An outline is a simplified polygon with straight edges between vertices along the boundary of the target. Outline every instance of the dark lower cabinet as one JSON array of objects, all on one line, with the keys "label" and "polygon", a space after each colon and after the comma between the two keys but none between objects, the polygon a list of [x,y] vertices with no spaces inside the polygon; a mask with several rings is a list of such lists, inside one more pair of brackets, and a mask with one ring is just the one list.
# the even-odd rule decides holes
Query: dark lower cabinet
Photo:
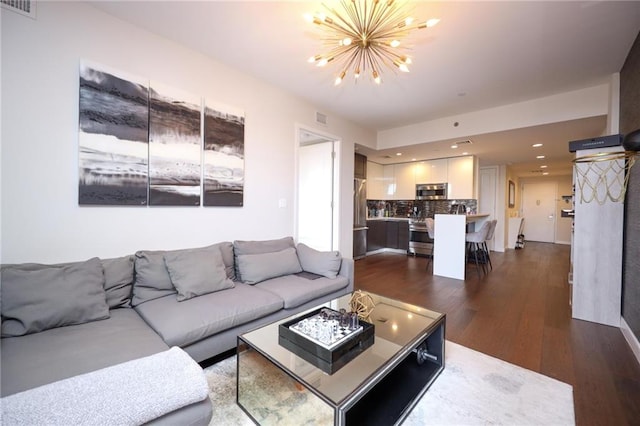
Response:
[{"label": "dark lower cabinet", "polygon": [[367,251],[369,252],[385,248],[408,250],[409,242],[409,229],[408,222],[395,220],[370,220],[366,222],[368,227],[367,240]]},{"label": "dark lower cabinet", "polygon": [[367,221],[367,227],[369,228],[367,232],[367,252],[378,250],[386,247],[386,221],[378,220],[380,221]]},{"label": "dark lower cabinet", "polygon": [[409,250],[409,226],[408,222],[402,221],[404,222],[399,222],[398,233],[398,248],[404,250]]}]

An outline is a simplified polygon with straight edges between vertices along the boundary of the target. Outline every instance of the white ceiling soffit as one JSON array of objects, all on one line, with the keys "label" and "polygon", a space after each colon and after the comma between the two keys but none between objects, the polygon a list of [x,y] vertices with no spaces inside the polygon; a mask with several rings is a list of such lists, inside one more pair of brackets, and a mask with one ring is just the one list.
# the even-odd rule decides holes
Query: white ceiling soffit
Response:
[{"label": "white ceiling soffit", "polygon": [[[303,19],[304,14],[322,10],[321,2],[221,1],[151,1],[91,2],[93,6],[115,16],[201,52],[217,60],[305,99],[328,115],[341,116],[369,129],[382,130],[486,109],[607,83],[613,73],[619,72],[640,28],[640,3],[635,1],[548,1],[410,2],[416,18],[438,17],[442,20],[436,27],[416,32],[409,43],[413,60],[410,73],[400,73],[384,70],[382,84],[378,86],[366,79],[356,82],[348,78],[337,88],[332,84],[339,69],[319,68],[307,63],[307,58],[321,51],[317,30]],[[563,141],[596,136],[601,133],[583,134],[599,126],[591,124]],[[480,160],[487,164],[502,154],[497,152]],[[468,135],[476,149],[483,139]]]}]

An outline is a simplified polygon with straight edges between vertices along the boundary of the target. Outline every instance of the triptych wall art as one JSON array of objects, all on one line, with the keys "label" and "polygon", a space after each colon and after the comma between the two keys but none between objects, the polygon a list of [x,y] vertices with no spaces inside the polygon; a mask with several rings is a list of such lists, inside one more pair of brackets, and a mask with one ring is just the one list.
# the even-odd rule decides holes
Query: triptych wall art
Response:
[{"label": "triptych wall art", "polygon": [[198,206],[242,206],[244,189],[244,113],[159,83],[124,74],[83,60],[80,66],[79,110],[79,205]]}]

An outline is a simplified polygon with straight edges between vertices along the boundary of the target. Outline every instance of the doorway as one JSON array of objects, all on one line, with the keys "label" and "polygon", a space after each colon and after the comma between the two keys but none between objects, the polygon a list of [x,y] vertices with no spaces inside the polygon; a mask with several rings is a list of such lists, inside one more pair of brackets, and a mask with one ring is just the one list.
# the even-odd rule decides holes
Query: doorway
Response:
[{"label": "doorway", "polygon": [[337,198],[339,181],[338,176],[338,166],[335,153],[337,141],[333,138],[302,128],[298,128],[298,141],[297,198],[297,226],[296,233],[298,242],[303,243],[317,250],[326,251],[335,250],[339,247],[338,234],[338,219]]},{"label": "doorway", "polygon": [[[489,214],[490,219],[494,219],[497,218],[496,210],[497,200],[497,186],[498,172],[497,167],[487,167],[485,168],[481,168],[479,173],[480,179],[478,213]],[[495,238],[487,242],[489,250],[495,250]]]},{"label": "doorway", "polygon": [[527,241],[532,241],[554,243],[555,239],[557,184],[554,182],[539,182],[533,183],[525,182],[522,186],[522,215],[525,219],[524,226],[524,233]]}]

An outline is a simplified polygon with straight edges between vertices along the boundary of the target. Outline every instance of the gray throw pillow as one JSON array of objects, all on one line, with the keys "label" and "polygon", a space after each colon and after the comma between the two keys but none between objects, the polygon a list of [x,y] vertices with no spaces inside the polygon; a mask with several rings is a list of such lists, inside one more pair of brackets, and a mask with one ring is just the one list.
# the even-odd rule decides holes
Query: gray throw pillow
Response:
[{"label": "gray throw pillow", "polygon": [[238,256],[278,252],[290,248],[295,248],[295,243],[292,237],[285,237],[280,239],[265,240],[259,241],[246,241],[236,240],[233,244],[233,248],[235,257],[236,279],[245,282],[247,281],[241,275],[238,264]]},{"label": "gray throw pillow", "polygon": [[177,301],[183,301],[194,297],[213,292],[234,287],[234,282],[228,278],[226,273],[225,268],[220,250],[202,250],[194,252],[168,252],[164,256],[165,263],[172,282],[178,292],[177,297]]},{"label": "gray throw pillow", "polygon": [[243,282],[249,284],[255,284],[268,279],[286,275],[298,273],[302,271],[296,252],[295,248],[289,248],[276,252],[256,254],[247,254],[237,256],[239,272]]},{"label": "gray throw pillow", "polygon": [[133,291],[132,305],[136,306],[144,302],[162,297],[168,295],[176,293],[165,265],[164,258],[165,251],[138,251],[135,255],[135,281]]},{"label": "gray throw pillow", "polygon": [[168,272],[164,259],[164,254],[175,253],[197,253],[203,251],[221,253],[226,274],[229,279],[234,280],[235,276],[233,246],[230,242],[222,242],[208,246],[199,248],[181,249],[169,251],[138,251],[135,256],[135,281],[133,289],[133,296],[132,305],[136,306],[144,302],[177,293],[176,292]]},{"label": "gray throw pillow", "polygon": [[304,271],[324,276],[331,279],[336,278],[341,266],[342,258],[338,251],[318,251],[300,242],[297,246],[297,253],[301,266]]},{"label": "gray throw pillow", "polygon": [[61,267],[53,267],[30,271],[10,267],[2,269],[2,290],[1,299],[2,321],[1,331],[2,337],[20,336],[62,326],[73,325],[109,318],[109,310],[106,300],[104,286],[105,280],[101,260],[93,257],[85,262],[80,262]]}]

